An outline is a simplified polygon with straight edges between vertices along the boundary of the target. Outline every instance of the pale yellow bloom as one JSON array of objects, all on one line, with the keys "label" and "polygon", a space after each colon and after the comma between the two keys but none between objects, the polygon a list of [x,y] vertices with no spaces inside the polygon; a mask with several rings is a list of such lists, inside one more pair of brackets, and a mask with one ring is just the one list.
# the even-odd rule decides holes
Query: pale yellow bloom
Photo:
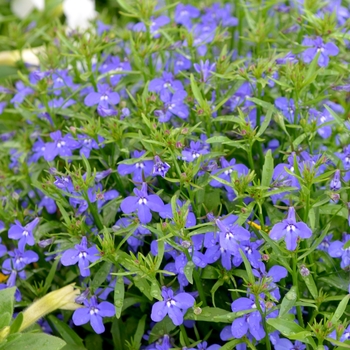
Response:
[{"label": "pale yellow bloom", "polygon": [[49,293],[36,301],[23,312],[23,322],[20,328],[19,332],[21,332],[28,327],[36,322],[41,318],[50,313],[58,309],[69,310],[75,310],[83,306],[76,303],[75,302],[76,297],[80,294],[79,290],[74,288],[75,282],[62,288]]},{"label": "pale yellow bloom", "polygon": [[44,49],[43,45],[42,47],[38,47],[30,49],[25,49],[21,52],[18,50],[8,51],[4,51],[0,52],[0,65],[8,65],[13,66],[15,65],[17,61],[21,60],[21,59],[26,63],[34,65],[39,65],[40,62],[38,56],[43,53]]}]

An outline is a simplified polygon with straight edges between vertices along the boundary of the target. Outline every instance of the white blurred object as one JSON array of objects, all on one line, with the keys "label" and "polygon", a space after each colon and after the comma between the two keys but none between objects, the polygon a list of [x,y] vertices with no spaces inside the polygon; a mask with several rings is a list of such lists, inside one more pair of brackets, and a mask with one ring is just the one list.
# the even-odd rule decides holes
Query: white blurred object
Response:
[{"label": "white blurred object", "polygon": [[11,0],[11,8],[13,13],[17,16],[22,19],[28,16],[35,8],[41,11],[44,10],[45,2],[45,0]]},{"label": "white blurred object", "polygon": [[87,29],[90,25],[89,21],[93,20],[96,17],[97,13],[95,10],[95,0],[63,0],[63,11],[67,19],[67,25],[70,29],[74,30],[79,29]]}]

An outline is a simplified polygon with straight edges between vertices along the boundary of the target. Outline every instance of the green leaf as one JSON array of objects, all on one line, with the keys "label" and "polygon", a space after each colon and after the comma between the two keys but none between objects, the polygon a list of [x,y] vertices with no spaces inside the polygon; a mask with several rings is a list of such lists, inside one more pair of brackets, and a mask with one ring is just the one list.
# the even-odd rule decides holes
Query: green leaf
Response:
[{"label": "green leaf", "polygon": [[200,106],[203,106],[204,102],[202,95],[193,75],[192,73],[190,77],[191,88],[194,96]]},{"label": "green leaf", "polygon": [[190,320],[194,320],[210,322],[217,322],[232,323],[232,322],[235,318],[237,313],[229,312],[226,310],[220,308],[210,307],[205,307],[203,308],[202,308],[200,313],[196,313],[195,314],[193,310],[189,310],[186,314],[184,319]]},{"label": "green leaf", "polygon": [[134,343],[135,343],[140,347],[141,347],[141,343],[143,335],[144,335],[146,322],[147,315],[143,315],[139,322],[133,339],[134,339]]},{"label": "green leaf", "polygon": [[69,344],[73,344],[80,347],[84,347],[82,339],[77,335],[69,325],[64,322],[63,322],[53,315],[49,315],[48,318],[49,321],[57,331],[64,341]]},{"label": "green leaf", "polygon": [[103,340],[101,336],[97,334],[89,334],[85,339],[86,348],[89,350],[103,350]]},{"label": "green leaf", "polygon": [[263,168],[262,177],[261,186],[268,187],[269,187],[271,182],[274,169],[274,161],[273,159],[271,150],[269,149],[265,156],[265,160]]},{"label": "green leaf", "polygon": [[350,294],[347,294],[339,304],[330,321],[330,322],[334,324],[335,323],[341,318],[344,313],[349,301],[350,295]]},{"label": "green leaf", "polygon": [[2,328],[10,325],[12,317],[12,313],[11,315],[9,312],[2,312],[4,313],[0,313],[0,329],[2,329]]},{"label": "green leaf", "polygon": [[236,347],[237,345],[242,343],[242,339],[236,339],[232,340],[226,343],[222,346],[219,348],[222,350],[231,350],[236,349]]},{"label": "green leaf", "polygon": [[95,292],[101,285],[102,283],[106,281],[109,274],[111,270],[112,264],[109,262],[104,262],[97,272],[96,272],[92,281],[90,285],[91,289]]},{"label": "green leaf", "polygon": [[247,272],[249,281],[253,286],[255,283],[255,278],[253,273],[252,270],[250,263],[241,248],[239,248],[239,251],[244,263],[245,269]]},{"label": "green leaf", "polygon": [[123,276],[118,276],[116,280],[116,282],[114,292],[114,304],[116,308],[116,317],[119,319],[121,315],[122,309],[123,311],[123,307],[125,291]]},{"label": "green leaf", "polygon": [[14,303],[14,296],[16,289],[16,287],[10,287],[12,288],[8,288],[0,290],[0,315],[9,314],[10,318],[8,322],[2,319],[3,317],[2,315],[0,318],[0,329],[5,326],[8,326],[10,322],[13,313]]},{"label": "green leaf", "polygon": [[327,234],[329,230],[330,226],[330,224],[328,224],[324,229],[321,235],[316,239],[312,245],[305,253],[298,257],[298,261],[301,260],[302,260],[311,253],[320,245]]},{"label": "green leaf", "polygon": [[[310,344],[312,347],[312,349],[316,349],[316,345],[312,337],[312,333],[309,331],[304,331],[294,334],[290,334],[288,337],[289,339],[294,340],[298,340],[304,343]],[[323,350],[323,345],[322,348]]]},{"label": "green leaf", "polygon": [[272,115],[274,110],[273,106],[269,108],[267,112],[263,122],[260,127],[256,135],[257,138],[261,136],[265,131],[270,124],[272,117]]},{"label": "green leaf", "polygon": [[164,300],[163,299],[161,295],[161,292],[159,284],[157,280],[155,278],[151,283],[150,294],[152,297],[160,301]]},{"label": "green leaf", "polygon": [[151,301],[154,299],[150,293],[151,287],[149,283],[146,278],[142,278],[139,276],[135,276],[134,279],[133,278],[135,284],[144,295]]},{"label": "green leaf", "polygon": [[215,136],[208,138],[206,141],[206,143],[210,144],[215,143],[222,143],[228,141],[232,141],[232,140],[225,136]]},{"label": "green leaf", "polygon": [[17,316],[13,322],[10,327],[10,334],[13,334],[18,332],[23,322],[23,314],[21,311]]},{"label": "green leaf", "polygon": [[45,280],[45,283],[41,293],[43,295],[45,295],[51,286],[53,280],[55,276],[58,264],[60,261],[59,257],[58,259],[55,259],[50,269],[50,271]]},{"label": "green leaf", "polygon": [[350,349],[350,345],[347,341],[347,343],[343,342],[341,342],[332,338],[327,337],[326,340],[338,346],[337,350]]},{"label": "green leaf", "polygon": [[305,331],[302,327],[295,323],[295,322],[284,319],[281,322],[281,319],[275,318],[270,318],[266,320],[266,322],[287,337],[288,337],[293,334],[297,333]]},{"label": "green leaf", "polygon": [[155,324],[150,333],[149,339],[149,343],[151,343],[162,337],[166,334],[170,334],[176,327],[169,317],[167,315],[163,320]]},{"label": "green leaf", "polygon": [[311,274],[307,275],[309,276],[303,276],[303,279],[306,285],[312,296],[315,300],[318,298],[318,289],[313,278]]},{"label": "green leaf", "polygon": [[193,284],[193,271],[195,267],[194,263],[192,261],[188,261],[188,262],[184,268],[184,273],[186,277],[189,282],[189,283]]},{"label": "green leaf", "polygon": [[324,106],[328,111],[334,118],[337,123],[343,128],[345,124],[343,119],[326,104],[324,104]]},{"label": "green leaf", "polygon": [[203,279],[218,279],[219,275],[217,271],[213,266],[209,265],[208,265],[202,270],[201,277]]},{"label": "green leaf", "polygon": [[49,335],[42,333],[38,334],[28,333],[24,333],[19,337],[14,340],[8,343],[1,350],[17,350],[21,349],[30,350],[59,350],[63,348],[66,344],[62,339]]},{"label": "green leaf", "polygon": [[279,313],[278,318],[282,318],[286,315],[287,315],[290,310],[294,307],[297,300],[297,294],[296,290],[297,290],[295,286],[292,286],[292,287],[285,296],[282,301],[281,304]]},{"label": "green leaf", "polygon": [[345,218],[343,219],[348,219],[348,212],[347,208],[343,207],[342,205],[336,204],[335,205],[329,204],[331,205],[326,205],[319,208],[319,211],[321,215],[326,215],[339,216]]}]

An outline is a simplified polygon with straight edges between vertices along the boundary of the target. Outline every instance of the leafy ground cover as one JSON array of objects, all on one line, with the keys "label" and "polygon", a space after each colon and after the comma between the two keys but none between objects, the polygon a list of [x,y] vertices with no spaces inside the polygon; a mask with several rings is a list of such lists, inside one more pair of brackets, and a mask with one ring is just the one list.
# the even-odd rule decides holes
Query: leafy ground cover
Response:
[{"label": "leafy ground cover", "polygon": [[226,349],[318,349],[349,349],[350,219],[350,158],[349,1],[329,0],[203,2],[187,1],[121,0],[97,3],[98,15],[88,0],[78,0],[72,8],[58,1],[34,2],[24,15],[18,0],[2,5],[0,21],[0,126],[0,199],[0,349],[119,349]]}]

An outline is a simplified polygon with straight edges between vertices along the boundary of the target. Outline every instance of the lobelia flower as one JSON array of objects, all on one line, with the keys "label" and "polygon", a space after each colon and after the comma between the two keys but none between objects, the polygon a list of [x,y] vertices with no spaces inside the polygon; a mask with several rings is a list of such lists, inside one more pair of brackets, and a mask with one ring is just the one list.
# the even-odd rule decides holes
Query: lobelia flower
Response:
[{"label": "lobelia flower", "polygon": [[328,234],[330,235],[326,235],[322,242],[320,244],[316,249],[318,250],[322,250],[323,251],[328,252],[329,247],[331,243],[332,237],[333,239],[333,234]]},{"label": "lobelia flower", "polygon": [[80,271],[81,277],[86,277],[90,276],[89,264],[94,262],[99,259],[99,252],[95,245],[89,248],[87,246],[87,237],[83,236],[80,244],[75,245],[75,248],[69,249],[63,253],[61,257],[61,261],[62,265],[67,266],[78,264]]},{"label": "lobelia flower", "polygon": [[44,152],[44,157],[46,161],[50,161],[54,160],[58,156],[65,157],[72,156],[72,151],[76,149],[80,148],[80,143],[74,139],[70,134],[66,134],[63,138],[60,130],[54,132],[50,133],[50,137],[55,142],[46,143]]},{"label": "lobelia flower", "polygon": [[180,293],[175,296],[172,290],[165,287],[163,287],[161,293],[164,301],[159,301],[152,305],[151,319],[155,322],[159,322],[164,319],[167,314],[176,326],[183,324],[183,316],[186,311],[194,305],[195,299],[190,294],[186,293]]},{"label": "lobelia flower", "polygon": [[246,241],[250,239],[250,232],[240,226],[233,223],[231,225],[227,225],[219,219],[217,219],[216,224],[219,230],[219,239],[220,247],[228,251],[233,253],[235,255],[239,255],[239,243],[242,241]]},{"label": "lobelia flower", "polygon": [[276,59],[276,63],[279,64],[285,64],[289,62],[292,64],[294,64],[298,62],[298,59],[296,59],[295,55],[290,52],[288,52],[284,57]]},{"label": "lobelia flower", "polygon": [[41,209],[45,207],[45,208],[49,214],[53,214],[57,211],[57,207],[55,202],[54,199],[51,198],[45,195],[40,191],[39,193],[42,198],[39,203],[38,205],[38,209]]},{"label": "lobelia flower", "polygon": [[167,71],[163,72],[162,78],[156,78],[150,81],[148,88],[149,92],[154,92],[160,94],[160,97],[163,102],[167,102],[170,100],[170,96],[174,93],[178,91],[184,91],[183,85],[181,81],[179,80],[175,80],[173,74],[170,72],[165,72]]},{"label": "lobelia flower", "polygon": [[106,33],[109,32],[112,27],[111,25],[108,25],[104,23],[100,20],[97,20],[96,25],[97,23],[97,32],[98,36],[101,36]]},{"label": "lobelia flower", "polygon": [[[7,252],[7,247],[5,245],[1,244],[0,245],[0,257],[4,256]],[[1,236],[0,238],[0,244],[1,242]]]},{"label": "lobelia flower", "polygon": [[[185,221],[185,227],[187,228],[192,227],[196,225],[196,218],[194,214],[191,210],[192,210],[192,206],[189,206],[187,215],[186,219],[184,216],[183,220]],[[160,217],[167,219],[165,218],[173,219],[174,216],[171,203],[167,203],[169,204],[164,205],[163,209],[159,213]],[[184,204],[185,203],[178,199],[176,201],[176,205],[175,210],[179,213],[180,213],[180,209]]]},{"label": "lobelia flower", "polygon": [[182,119],[187,119],[189,115],[189,111],[187,106],[185,105],[184,100],[187,95],[186,91],[182,90],[178,90],[171,94],[164,94],[161,99],[164,104],[163,108],[160,110],[155,110],[154,113],[156,117],[158,117],[159,122],[169,122],[172,116],[176,116]]},{"label": "lobelia flower", "polygon": [[[284,97],[280,97],[276,99],[275,100],[275,105],[278,109],[282,111],[283,114],[287,119],[290,123],[294,123],[294,121],[296,109],[293,99],[288,99]],[[300,118],[299,114],[297,117],[297,120],[301,119]]]},{"label": "lobelia flower", "polygon": [[128,214],[132,213],[136,211],[139,219],[142,224],[147,224],[152,220],[152,216],[151,211],[159,212],[163,210],[164,204],[161,198],[157,195],[148,195],[147,188],[147,183],[143,183],[141,189],[134,188],[134,192],[136,196],[130,196],[125,198],[121,203],[120,207],[124,214]]},{"label": "lobelia flower", "polygon": [[283,267],[279,265],[275,265],[270,268],[269,272],[266,272],[266,268],[264,264],[262,262],[257,269],[253,269],[252,271],[255,277],[261,278],[261,279],[265,277],[269,278],[269,280],[268,289],[271,295],[277,300],[279,300],[281,296],[279,290],[278,285],[277,287],[276,282],[278,282],[282,279],[288,276],[288,271]]},{"label": "lobelia flower", "polygon": [[328,249],[328,254],[332,257],[337,258],[341,258],[341,264],[340,264],[342,269],[346,269],[350,264],[350,247],[346,248],[344,248],[345,244],[350,240],[350,234],[344,234],[343,237],[343,241],[335,241],[331,243]]},{"label": "lobelia flower", "polygon": [[300,238],[306,239],[312,237],[312,232],[310,228],[306,224],[302,222],[296,222],[295,211],[294,207],[289,207],[287,219],[283,220],[281,223],[275,224],[270,233],[270,238],[276,241],[281,239],[281,238],[285,237],[286,246],[288,250],[293,251],[297,248],[297,239]]},{"label": "lobelia flower", "polygon": [[322,125],[326,123],[334,120],[334,119],[328,111],[328,110],[324,109],[323,112],[320,112],[314,109],[315,108],[310,108],[309,110],[309,114],[313,120],[316,120],[316,123],[318,127],[317,129],[317,133],[324,139],[325,139],[329,138],[332,134],[332,126],[330,125]]},{"label": "lobelia flower", "polygon": [[85,105],[89,107],[93,106],[97,104],[98,105],[97,109],[99,114],[103,117],[105,116],[116,115],[117,111],[113,107],[118,104],[120,100],[119,94],[112,91],[108,84],[97,84],[98,92],[91,92],[85,97],[84,101]]},{"label": "lobelia flower", "polygon": [[[246,335],[248,330],[256,340],[260,340],[264,338],[265,334],[264,329],[262,325],[262,319],[261,315],[259,311],[254,311],[247,314],[242,317],[236,318],[233,322],[231,326],[231,331],[234,337],[239,339]],[[242,297],[234,301],[231,305],[231,311],[236,312],[243,311],[251,309],[256,309],[257,307],[254,300],[248,298]]]},{"label": "lobelia flower", "polygon": [[329,63],[329,56],[334,56],[338,55],[339,51],[338,47],[334,43],[330,42],[324,44],[322,37],[317,37],[314,39],[308,38],[304,38],[302,45],[305,46],[312,46],[305,50],[302,54],[303,59],[305,63],[309,63],[316,57],[317,53],[320,53],[318,60],[318,65],[321,67],[327,67]]},{"label": "lobelia flower", "polygon": [[[206,54],[207,50],[207,45],[205,44],[209,44],[214,40],[217,27],[216,23],[212,22],[210,23],[199,23],[194,26],[193,31],[193,47],[197,47],[197,52],[199,56],[203,56]],[[183,46],[188,46],[187,41],[185,41]]]},{"label": "lobelia flower", "polygon": [[52,75],[52,82],[53,80],[52,88],[53,92],[56,96],[61,95],[62,91],[67,88],[73,89],[73,90],[77,88],[77,87],[78,86],[73,83],[73,78],[68,74],[68,70],[56,70]]},{"label": "lobelia flower", "polygon": [[117,170],[120,175],[124,176],[129,174],[133,174],[133,180],[136,182],[142,182],[143,180],[143,176],[146,178],[152,174],[154,163],[152,160],[138,160],[147,152],[143,151],[137,151],[137,150],[133,152],[132,157],[138,159],[135,159],[135,164],[119,164]]},{"label": "lobelia flower", "polygon": [[2,114],[7,105],[7,102],[0,102],[0,116]]},{"label": "lobelia flower", "polygon": [[11,239],[19,240],[19,246],[23,251],[25,246],[27,243],[29,246],[33,246],[35,242],[34,236],[33,235],[33,231],[39,222],[39,218],[35,218],[35,219],[23,227],[19,221],[15,219],[15,225],[11,226],[8,232],[8,237]]},{"label": "lobelia flower", "polygon": [[175,11],[175,15],[174,17],[175,23],[180,24],[184,26],[189,30],[192,26],[192,19],[197,18],[198,18],[200,14],[200,10],[195,7],[191,5],[185,5],[181,3],[179,3],[176,7]]},{"label": "lobelia flower", "polygon": [[170,165],[167,163],[162,161],[159,156],[156,155],[154,158],[154,163],[152,175],[155,176],[155,175],[159,175],[164,178],[166,174],[170,168]]},{"label": "lobelia flower", "polygon": [[200,157],[200,155],[204,155],[209,153],[209,151],[207,147],[206,146],[208,145],[203,145],[203,143],[199,141],[191,141],[190,143],[190,147],[185,148],[182,152],[182,159],[188,162],[192,162],[196,159]]},{"label": "lobelia flower", "polygon": [[300,342],[301,341],[296,341],[294,345],[289,339],[284,338],[280,338],[274,346],[274,349],[277,350],[302,350],[306,349],[306,345]]},{"label": "lobelia flower", "polygon": [[[79,150],[80,155],[84,155],[87,158],[91,157],[90,156],[91,151],[94,149],[99,149],[99,146],[97,142],[92,138],[87,135],[82,134],[78,134],[77,136],[80,143],[80,152]],[[98,142],[101,143],[104,141],[104,138],[100,136],[98,136]]]},{"label": "lobelia flower", "polygon": [[194,65],[193,65],[195,69],[200,75],[201,76],[200,81],[204,83],[210,78],[216,67],[216,63],[210,64],[209,60],[206,60],[204,63],[201,59],[200,64],[195,63]]},{"label": "lobelia flower", "polygon": [[30,87],[26,87],[22,81],[19,81],[15,84],[17,92],[11,100],[10,102],[14,104],[15,107],[18,107],[19,104],[23,102],[26,97],[27,96],[34,93],[34,90],[31,88]]},{"label": "lobelia flower", "polygon": [[105,328],[103,322],[103,317],[111,317],[115,315],[115,306],[108,302],[104,301],[100,303],[97,302],[97,296],[92,296],[89,301],[86,298],[84,301],[84,307],[78,309],[74,311],[72,318],[74,324],[78,326],[85,324],[89,322],[96,334],[100,334],[104,332]]},{"label": "lobelia flower", "polygon": [[112,86],[116,86],[124,75],[126,74],[121,74],[118,72],[125,71],[131,71],[132,69],[130,63],[127,61],[121,61],[119,57],[117,56],[111,56],[110,54],[104,62],[99,69],[99,70],[102,74],[110,72],[109,79]]},{"label": "lobelia flower", "polygon": [[331,181],[330,186],[330,190],[332,191],[336,191],[340,190],[341,186],[341,176],[340,171],[338,168],[335,172],[333,179]]},{"label": "lobelia flower", "polygon": [[[263,240],[258,240],[254,242],[248,241],[241,241],[239,245],[241,249],[246,256],[252,267],[256,268],[260,268],[263,264],[261,260],[262,260],[261,254],[258,249],[264,242]],[[241,255],[235,255],[233,259],[233,262],[234,266],[238,267],[243,261]]]},{"label": "lobelia flower", "polygon": [[[340,336],[339,341],[342,343],[346,341],[350,340],[350,324],[344,331],[342,335]],[[334,339],[338,339],[337,338],[336,330],[335,330],[329,334],[329,337]]]},{"label": "lobelia flower", "polygon": [[[128,245],[129,245],[132,250],[132,251],[137,252],[138,248],[138,247],[143,246],[144,242],[144,236],[150,234],[150,231],[145,227],[140,224],[138,224],[138,225],[135,229],[132,234],[127,240]],[[139,221],[135,218],[129,218],[123,217],[118,220],[113,226],[114,231],[115,230],[119,230],[121,228],[125,228],[129,226],[137,223]]]},{"label": "lobelia flower", "polygon": [[191,68],[192,64],[191,60],[187,58],[187,57],[180,54],[177,54],[174,60],[174,73],[175,75],[179,73],[180,71],[187,70]]},{"label": "lobelia flower", "polygon": [[[170,21],[169,17],[163,15],[157,18],[151,17],[150,32],[151,33],[153,38],[160,38],[159,29],[169,23],[170,23]],[[146,32],[147,29],[145,24],[142,22],[138,22],[132,27],[133,31],[138,32]]]},{"label": "lobelia flower", "polygon": [[25,279],[26,275],[24,270],[26,266],[30,264],[39,260],[39,256],[34,252],[29,250],[25,252],[24,247],[19,246],[17,250],[16,247],[13,251],[9,251],[8,254],[11,257],[6,259],[5,260],[2,265],[2,272],[5,274],[10,274],[9,278],[8,283],[14,286],[17,275],[18,274],[21,279]]}]

